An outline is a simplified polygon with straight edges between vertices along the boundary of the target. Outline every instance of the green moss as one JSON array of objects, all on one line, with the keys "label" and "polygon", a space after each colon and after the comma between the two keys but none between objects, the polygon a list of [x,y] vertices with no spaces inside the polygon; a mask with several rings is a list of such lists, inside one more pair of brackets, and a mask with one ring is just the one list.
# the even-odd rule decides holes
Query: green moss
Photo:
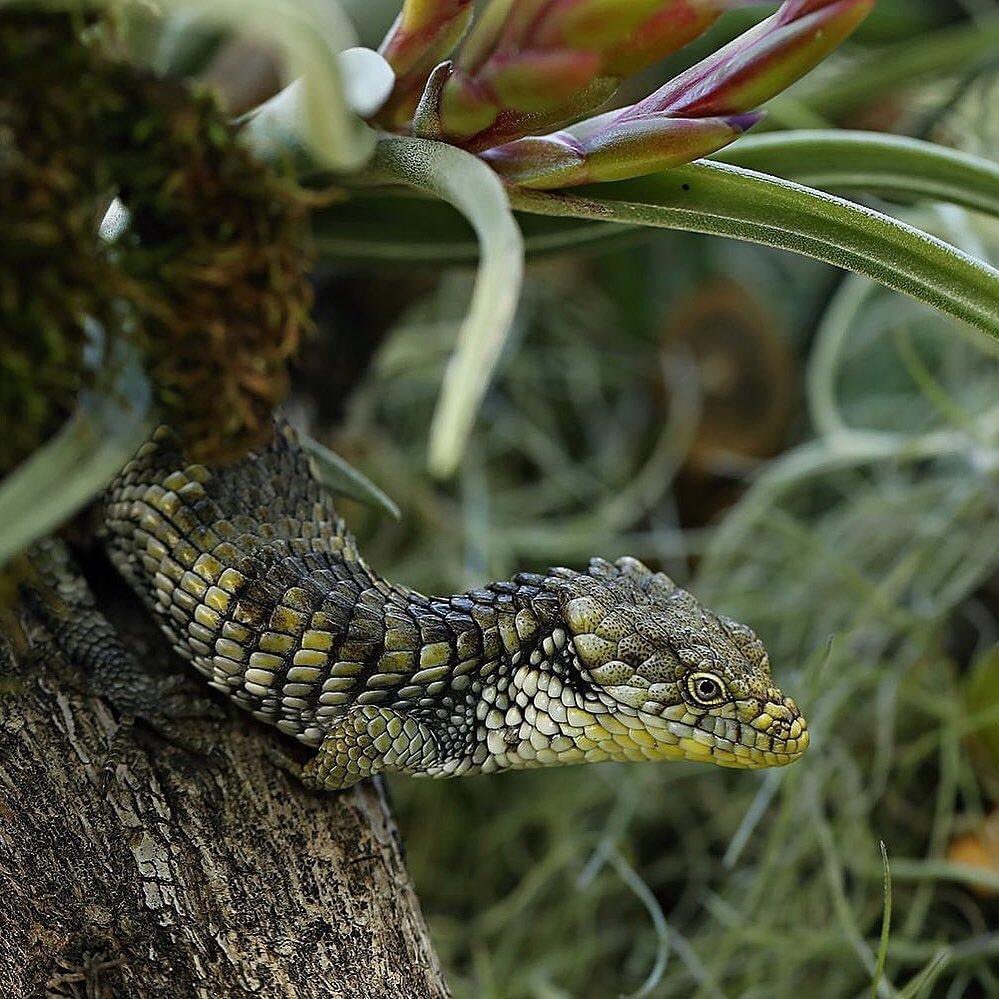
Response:
[{"label": "green moss", "polygon": [[141,77],[128,105],[116,110],[116,130],[124,136],[131,121],[140,120],[144,128],[132,132],[133,146],[123,158],[120,193],[132,212],[132,223],[118,252],[142,299],[136,303],[139,341],[147,352],[149,369],[167,417],[189,438],[192,454],[209,461],[235,456],[260,443],[268,431],[270,414],[287,391],[286,365],[307,325],[311,294],[304,266],[305,206],[291,185],[284,185],[237,141],[235,132],[209,94],[192,94],[170,82]]},{"label": "green moss", "polygon": [[0,64],[4,66],[0,88],[0,417],[6,430],[0,437],[0,472],[20,462],[67,417],[84,377],[82,354],[86,338],[83,325],[85,315],[109,326],[113,311],[107,289],[113,275],[106,258],[97,251],[94,238],[98,198],[112,186],[110,164],[93,153],[90,130],[92,121],[86,109],[105,100],[96,52],[79,43],[69,17],[51,18],[6,8],[0,16]]},{"label": "green moss", "polygon": [[[14,430],[0,442],[0,472],[17,464],[58,427],[71,409],[78,389],[106,375],[100,364],[84,364],[85,322],[92,319],[104,329],[106,348],[115,337],[132,337],[141,349],[165,417],[186,435],[196,456],[218,461],[243,453],[266,436],[269,414],[287,391],[286,364],[307,325],[311,296],[306,274],[306,207],[298,191],[252,157],[213,98],[104,56],[97,41],[83,42],[80,23],[70,15],[7,7],[0,14],[0,58],[5,66],[0,94],[0,368],[0,419]],[[101,210],[117,192],[133,216],[124,237],[111,247],[98,244],[95,231]]]}]

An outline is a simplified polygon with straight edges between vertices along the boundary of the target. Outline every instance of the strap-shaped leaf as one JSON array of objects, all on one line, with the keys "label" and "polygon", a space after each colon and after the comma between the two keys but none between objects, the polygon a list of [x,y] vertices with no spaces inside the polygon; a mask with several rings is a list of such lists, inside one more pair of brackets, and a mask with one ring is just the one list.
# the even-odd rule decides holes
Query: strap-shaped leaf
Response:
[{"label": "strap-shaped leaf", "polygon": [[119,343],[109,363],[118,371],[114,383],[104,392],[82,391],[76,410],[58,434],[0,483],[0,565],[61,524],[97,495],[132,456],[152,430],[151,390],[143,372],[138,354],[130,344]]},{"label": "strap-shaped leaf", "polygon": [[882,192],[889,196],[942,201],[999,216],[999,164],[943,146],[907,137],[873,132],[838,130],[798,130],[747,136],[711,157],[715,160],[779,176],[808,186],[834,190],[853,189]]},{"label": "strap-shaped leaf", "polygon": [[392,137],[379,141],[370,177],[374,181],[400,183],[447,201],[466,217],[474,229],[480,244],[480,262],[469,310],[459,332],[457,347],[447,367],[430,434],[429,461],[432,471],[442,475],[452,472],[459,460],[479,406],[487,388],[515,314],[523,273],[523,239],[511,213],[505,189],[494,173],[478,158],[454,147],[425,139]]},{"label": "strap-shaped leaf", "polygon": [[386,493],[339,455],[308,435],[300,434],[299,438],[304,449],[308,454],[315,476],[332,492],[349,497],[374,508],[383,510],[396,520],[401,518],[400,508]]},{"label": "strap-shaped leaf", "polygon": [[879,212],[788,181],[725,164],[701,162],[643,178],[574,189],[573,193],[511,191],[511,202],[520,210],[543,214],[623,222],[728,236],[801,253],[867,276],[892,289],[933,306],[995,336],[999,336],[999,271],[939,240]]},{"label": "strap-shaped leaf", "polygon": [[[745,137],[713,158],[810,186],[833,190],[869,190],[893,199],[946,201],[999,217],[999,167],[991,161],[924,141],[878,133],[828,130],[801,130]],[[381,261],[451,263],[475,260],[478,251],[474,233],[447,205],[425,199],[401,198],[395,193],[366,192],[314,215],[314,233],[319,252],[325,257]],[[636,228],[597,220],[602,216],[560,218],[555,211],[549,216],[519,215],[527,254],[532,255],[567,250],[582,246],[632,237]]]}]

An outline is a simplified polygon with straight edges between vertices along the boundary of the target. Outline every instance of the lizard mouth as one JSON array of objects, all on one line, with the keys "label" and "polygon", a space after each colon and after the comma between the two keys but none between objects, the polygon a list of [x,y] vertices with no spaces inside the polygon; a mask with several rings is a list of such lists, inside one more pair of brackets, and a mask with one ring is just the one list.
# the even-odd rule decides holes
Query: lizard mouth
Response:
[{"label": "lizard mouth", "polygon": [[797,738],[783,740],[773,739],[766,742],[763,746],[744,742],[730,742],[720,737],[711,748],[711,761],[721,766],[739,769],[754,769],[787,766],[801,757],[808,747],[810,740],[809,732],[802,721]]},{"label": "lizard mouth", "polygon": [[716,733],[728,738],[736,744],[731,747],[720,747],[735,755],[737,761],[733,766],[750,768],[784,766],[797,760],[808,748],[810,737],[806,722],[794,701],[774,690],[766,701],[741,701],[734,704],[736,719],[726,719],[723,733],[719,731],[722,719],[714,719],[714,729]]},{"label": "lizard mouth", "polygon": [[[798,715],[777,733],[725,716],[708,716],[683,720],[639,713],[659,747],[663,756],[681,755],[688,760],[707,762],[732,769],[754,769],[785,766],[797,760],[808,748],[810,737],[804,718]],[[757,716],[765,726],[766,720],[762,714]]]},{"label": "lizard mouth", "polygon": [[684,751],[687,758],[708,761],[721,766],[738,769],[753,769],[785,766],[797,760],[808,748],[810,737],[806,722],[792,699],[783,697],[775,691],[766,701],[746,700],[731,702],[720,712],[697,716],[685,708],[680,718],[676,709],[666,708],[650,728],[655,736],[657,728],[665,728]]}]

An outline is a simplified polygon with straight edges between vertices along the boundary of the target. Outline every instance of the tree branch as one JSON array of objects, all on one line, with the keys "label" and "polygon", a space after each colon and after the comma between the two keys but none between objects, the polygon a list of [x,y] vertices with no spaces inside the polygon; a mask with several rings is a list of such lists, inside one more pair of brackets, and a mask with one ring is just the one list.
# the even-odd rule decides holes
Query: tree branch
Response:
[{"label": "tree branch", "polygon": [[[449,995],[403,862],[398,835],[381,789],[369,782],[341,795],[311,794],[263,755],[280,736],[232,710],[226,722],[184,722],[203,751],[181,748],[140,727],[125,735],[123,757],[112,780],[103,781],[103,762],[120,723],[104,701],[74,692],[46,669],[23,674],[19,692],[0,694],[0,994],[17,998],[37,995],[205,997],[241,994],[307,997],[439,997]],[[161,639],[133,608],[117,623],[131,649],[145,661],[165,661]]]}]

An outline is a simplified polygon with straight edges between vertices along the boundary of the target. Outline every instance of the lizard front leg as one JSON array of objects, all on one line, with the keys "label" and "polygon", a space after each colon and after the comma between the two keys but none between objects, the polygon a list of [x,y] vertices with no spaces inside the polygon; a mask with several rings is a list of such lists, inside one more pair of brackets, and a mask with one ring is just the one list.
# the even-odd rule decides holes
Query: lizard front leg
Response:
[{"label": "lizard front leg", "polygon": [[[65,542],[51,537],[38,543],[28,553],[29,579],[22,587],[22,596],[49,636],[58,654],[48,662],[58,667],[65,658],[64,679],[81,692],[96,694],[108,700],[122,716],[124,733],[136,718],[142,718],[165,737],[181,745],[189,744],[174,723],[191,719],[219,719],[224,716],[213,703],[199,696],[185,676],[159,677],[147,671],[124,645],[113,625],[99,610],[93,593]],[[38,649],[35,656],[45,655],[45,649]]]},{"label": "lizard front leg", "polygon": [[314,788],[330,790],[346,789],[366,778],[385,771],[413,774],[423,772],[438,759],[438,746],[436,738],[429,726],[390,708],[366,705],[353,708],[333,724],[320,745],[316,756],[301,769],[300,776],[303,782]]}]

